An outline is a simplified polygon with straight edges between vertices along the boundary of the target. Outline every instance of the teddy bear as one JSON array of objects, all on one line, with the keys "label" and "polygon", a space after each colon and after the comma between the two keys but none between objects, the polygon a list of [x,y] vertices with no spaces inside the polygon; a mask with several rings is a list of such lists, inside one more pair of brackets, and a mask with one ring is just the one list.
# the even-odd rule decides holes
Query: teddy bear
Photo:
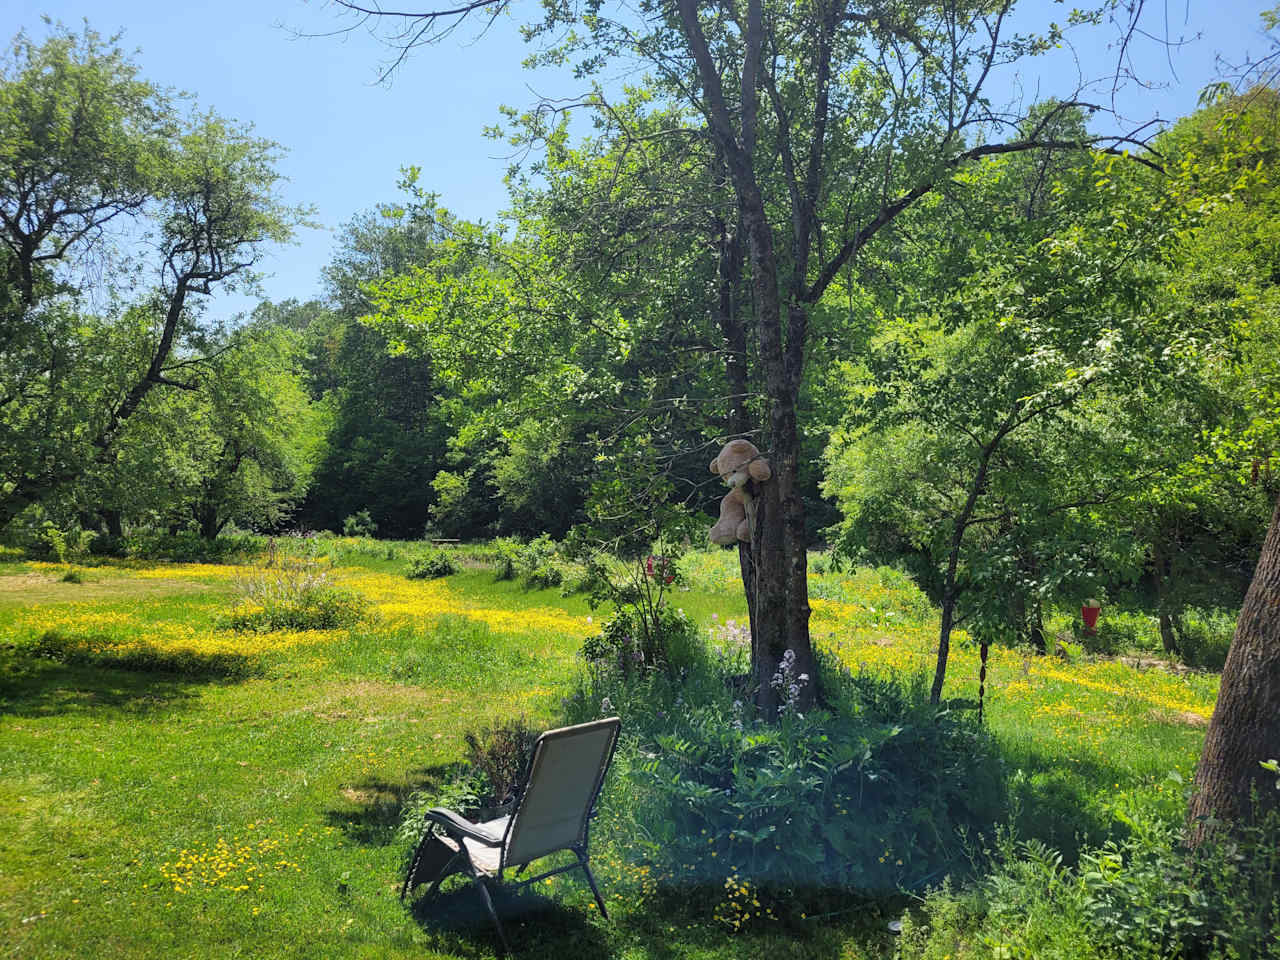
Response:
[{"label": "teddy bear", "polygon": [[750,542],[752,521],[751,514],[752,498],[747,486],[750,479],[762,483],[772,476],[771,466],[751,441],[736,438],[725,445],[710,465],[711,472],[720,476],[731,488],[721,501],[719,519],[709,532],[709,540],[719,545],[730,545],[736,542]]},{"label": "teddy bear", "polygon": [[709,471],[720,476],[731,487],[742,487],[750,478],[760,482],[767,481],[772,475],[771,466],[753,443],[744,439],[735,439],[728,442],[711,462]]},{"label": "teddy bear", "polygon": [[721,546],[734,544],[739,541],[749,542],[751,538],[749,521],[747,517],[744,493],[741,487],[734,487],[721,499],[719,518],[708,534],[710,541]]}]

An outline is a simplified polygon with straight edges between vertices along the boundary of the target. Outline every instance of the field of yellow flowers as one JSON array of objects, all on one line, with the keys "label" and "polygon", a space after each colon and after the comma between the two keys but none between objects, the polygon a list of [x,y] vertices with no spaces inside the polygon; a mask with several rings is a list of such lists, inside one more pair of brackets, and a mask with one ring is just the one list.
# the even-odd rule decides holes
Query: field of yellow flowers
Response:
[{"label": "field of yellow flowers", "polygon": [[[519,714],[537,724],[551,719],[577,668],[576,650],[607,614],[555,591],[528,591],[472,563],[446,580],[406,580],[403,560],[350,540],[334,540],[327,558],[328,576],[369,600],[367,620],[349,629],[236,633],[223,620],[255,566],[104,561],[66,582],[67,567],[11,558],[0,564],[0,929],[6,957],[488,957],[496,946],[484,926],[470,927],[464,907],[443,921],[407,912],[396,897],[407,846],[396,834],[407,793],[442,779],[462,754],[464,733],[494,719]],[[1052,809],[1066,841],[1101,829],[1117,810],[1180,804],[1216,694],[1217,677],[1135,668],[1111,661],[1075,662],[993,650],[987,686],[987,713],[1004,749],[1024,820]],[[858,910],[735,934],[717,918],[748,893],[734,889],[683,921],[666,908],[647,869],[604,841],[597,856],[614,920],[601,923],[578,881],[559,877],[542,892],[552,899],[533,919],[511,921],[518,949],[533,956],[875,957],[892,950],[880,916]],[[813,631],[816,641],[856,668],[931,669],[937,616],[920,595],[892,573],[862,570],[814,576]],[[675,602],[707,628],[745,613],[740,592],[724,554],[687,557]],[[977,653],[959,636],[951,664],[949,697],[976,697]]]}]

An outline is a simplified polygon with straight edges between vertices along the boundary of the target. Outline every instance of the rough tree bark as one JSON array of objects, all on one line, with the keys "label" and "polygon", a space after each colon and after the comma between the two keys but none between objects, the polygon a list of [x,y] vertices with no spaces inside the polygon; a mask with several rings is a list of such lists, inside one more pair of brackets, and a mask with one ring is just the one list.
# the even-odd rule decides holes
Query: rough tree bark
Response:
[{"label": "rough tree bark", "polygon": [[[1280,504],[1278,500],[1253,578],[1245,598],[1222,676],[1220,690],[1195,778],[1195,791],[1188,808],[1188,823],[1193,846],[1207,838],[1214,830],[1207,817],[1236,822],[1280,806],[1280,792],[1275,789],[1275,775],[1263,770],[1259,763],[1280,756]],[[1260,808],[1252,807],[1252,794],[1256,790]]]},{"label": "rough tree bark", "polygon": [[[786,310],[787,334],[784,341],[783,295],[772,227],[753,165],[756,142],[757,76],[764,30],[760,0],[748,3],[738,124],[734,122],[716,64],[708,48],[694,0],[678,0],[679,16],[703,85],[708,124],[733,186],[746,239],[765,392],[770,408],[767,451],[774,474],[756,500],[756,524],[751,548],[756,590],[753,631],[754,669],[758,707],[766,717],[776,714],[780,701],[771,681],[786,650],[794,651],[796,672],[814,676],[812,650],[808,628],[807,551],[803,504],[797,490],[799,434],[795,405],[803,367],[807,310],[793,298],[804,286],[813,226],[800,211],[794,246],[803,256],[792,267],[791,299]],[[799,706],[805,709],[813,700],[814,684],[804,685]],[[814,156],[819,159],[823,133],[820,119],[816,119]],[[824,116],[825,77],[821,79],[816,118]],[[820,71],[829,68],[829,50],[819,51]],[[815,191],[818,167],[811,178]]]}]

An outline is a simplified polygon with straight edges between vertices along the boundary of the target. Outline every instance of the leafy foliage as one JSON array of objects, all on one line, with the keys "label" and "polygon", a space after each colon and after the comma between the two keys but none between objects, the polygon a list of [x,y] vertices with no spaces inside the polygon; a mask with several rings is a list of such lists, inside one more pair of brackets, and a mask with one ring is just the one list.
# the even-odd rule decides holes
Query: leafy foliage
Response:
[{"label": "leafy foliage", "polygon": [[368,615],[369,602],[353,589],[336,585],[313,552],[302,556],[281,553],[269,556],[265,564],[239,582],[241,597],[221,622],[226,628],[240,632],[264,632],[282,630],[327,630],[354,626]]},{"label": "leafy foliage", "polygon": [[[661,875],[679,883],[748,883],[772,891],[828,885],[881,893],[901,886],[918,887],[957,867],[962,854],[957,830],[989,828],[1003,811],[998,769],[989,738],[968,715],[930,707],[923,678],[852,672],[824,665],[820,685],[828,702],[808,713],[784,710],[777,724],[760,722],[733,672],[742,661],[703,652],[677,673],[598,661],[589,664],[566,708],[569,720],[579,721],[610,711],[623,716],[625,742],[619,760],[632,798],[630,840]],[[587,656],[601,652],[612,632],[607,627],[603,639],[588,642]]]},{"label": "leafy foliage", "polygon": [[437,549],[420,556],[412,558],[405,574],[409,579],[433,579],[448,576],[458,572],[458,566],[454,559],[446,551]]},{"label": "leafy foliage", "polygon": [[991,870],[971,891],[960,893],[947,884],[928,895],[921,913],[904,917],[900,953],[905,960],[1010,956],[1123,958],[1184,956],[1211,958],[1280,956],[1276,920],[1280,917],[1279,818],[1273,813],[1262,822],[1248,827],[1233,840],[1216,842],[1194,853],[1183,845],[1181,829],[1158,820],[1130,819],[1130,834],[1083,853],[1078,868],[1068,868],[1055,850],[1037,841],[1021,841],[1004,832],[992,856]]}]

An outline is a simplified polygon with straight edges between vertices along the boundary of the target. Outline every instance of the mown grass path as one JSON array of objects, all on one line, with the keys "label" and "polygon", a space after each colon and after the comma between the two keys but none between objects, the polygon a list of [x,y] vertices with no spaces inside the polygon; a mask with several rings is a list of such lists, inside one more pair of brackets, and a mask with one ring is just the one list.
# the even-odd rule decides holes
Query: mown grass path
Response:
[{"label": "mown grass path", "polygon": [[[0,957],[375,957],[488,956],[494,944],[486,929],[412,916],[396,898],[406,844],[395,836],[406,792],[437,779],[461,756],[463,733],[497,717],[523,713],[536,723],[549,720],[569,683],[580,643],[598,625],[583,600],[496,582],[488,571],[471,570],[442,581],[409,581],[398,575],[398,564],[355,556],[333,574],[374,601],[378,621],[353,631],[237,635],[216,626],[246,568],[192,564],[111,564],[86,571],[86,583],[58,583],[59,567],[27,563],[0,568]],[[1134,670],[1116,663],[1071,664],[993,651],[988,710],[1009,760],[1023,820],[1064,841],[1104,830],[1112,813],[1137,805],[1175,808],[1182,800],[1169,771],[1188,777],[1216,691],[1216,677]],[[796,928],[762,929],[733,936],[713,922],[637,899],[643,888],[622,850],[601,853],[601,880],[618,906],[615,922],[599,924],[585,890],[571,879],[547,887],[555,902],[513,932],[522,954],[631,957],[878,956],[889,948],[881,914],[864,906]],[[814,634],[850,664],[912,669],[931,662],[934,612],[900,582],[871,571],[815,577]],[[688,589],[675,599],[704,624],[742,614],[741,597],[721,557],[692,558]],[[952,696],[975,695],[977,656],[961,642],[951,670]]]}]

